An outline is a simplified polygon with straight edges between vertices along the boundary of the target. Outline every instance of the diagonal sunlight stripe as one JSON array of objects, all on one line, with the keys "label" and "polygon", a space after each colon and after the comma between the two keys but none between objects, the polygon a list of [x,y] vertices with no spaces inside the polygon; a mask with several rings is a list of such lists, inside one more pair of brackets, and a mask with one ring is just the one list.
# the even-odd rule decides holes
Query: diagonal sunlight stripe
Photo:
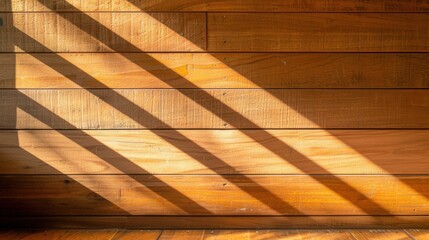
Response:
[{"label": "diagonal sunlight stripe", "polygon": [[[288,213],[292,212],[296,214],[303,214],[280,198],[264,188],[254,181],[245,175],[241,174],[222,160],[210,153],[200,146],[189,139],[178,131],[173,131],[174,137],[165,140],[172,144],[174,144],[171,139],[185,139],[189,146],[175,146],[198,161],[198,156],[189,155],[191,154],[185,150],[189,148],[199,149],[197,152],[205,152],[219,165],[229,166],[230,172],[243,177],[248,182],[253,184],[253,186],[245,186],[241,185],[238,187],[253,197],[260,201],[263,199],[265,204],[274,210],[279,213]],[[107,102],[123,113],[133,118],[136,112],[137,112],[144,116],[144,118],[134,119],[144,126],[146,122],[156,122],[158,126],[163,126],[163,128],[173,128],[166,124],[132,102],[121,95],[111,90],[112,92],[121,103]],[[19,37],[34,41],[35,44],[40,45],[38,42],[19,30],[16,33]],[[228,181],[232,183],[236,183],[236,178],[232,177],[229,175],[220,175]],[[56,54],[58,62],[60,62],[74,66],[70,63]],[[86,90],[99,97],[98,93],[91,89],[86,89]],[[76,67],[74,67],[76,72],[79,72],[83,75],[87,75]],[[98,87],[100,87],[109,89],[100,82]],[[125,105],[129,107],[125,109],[121,108]],[[50,50],[41,45],[45,50]],[[75,129],[74,125],[69,127]],[[145,122],[144,122],[140,119],[145,119]],[[64,125],[70,125],[68,122]],[[210,165],[204,164],[210,168]],[[86,77],[91,78],[91,75]],[[38,59],[42,61],[44,59]]]}]

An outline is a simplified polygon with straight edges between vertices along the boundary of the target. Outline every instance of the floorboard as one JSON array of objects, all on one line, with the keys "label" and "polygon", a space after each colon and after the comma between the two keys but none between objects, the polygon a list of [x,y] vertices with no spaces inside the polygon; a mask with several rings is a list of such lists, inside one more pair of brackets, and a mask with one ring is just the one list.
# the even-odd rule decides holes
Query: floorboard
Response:
[{"label": "floorboard", "polygon": [[385,239],[392,240],[404,240],[409,239],[414,240],[427,239],[428,230],[416,229],[409,230],[405,229],[379,229],[357,230],[341,229],[309,230],[301,229],[279,230],[259,230],[255,229],[251,230],[112,230],[114,229],[82,230],[71,229],[65,230],[15,230],[5,231],[0,233],[0,240],[11,240],[63,240],[61,239],[72,240],[84,239],[87,240],[102,240],[106,239],[115,240],[131,240],[135,239],[156,240],[167,240],[171,239],[178,240],[247,240],[258,240],[279,239],[286,240],[330,240],[334,239],[343,240],[364,240],[368,239],[375,240],[381,240]]}]

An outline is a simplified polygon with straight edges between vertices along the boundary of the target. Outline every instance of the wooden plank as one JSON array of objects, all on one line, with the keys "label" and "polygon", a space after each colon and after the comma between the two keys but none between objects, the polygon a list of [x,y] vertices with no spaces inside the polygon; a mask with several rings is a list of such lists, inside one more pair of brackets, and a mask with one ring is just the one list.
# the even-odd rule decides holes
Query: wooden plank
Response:
[{"label": "wooden plank", "polygon": [[[39,130],[16,131],[4,130],[0,132],[0,174],[123,174],[142,174],[141,168],[152,174],[235,174],[324,174],[328,172],[334,174],[429,174],[429,131],[421,130],[269,130],[267,134],[260,130],[185,130],[181,131],[161,130],[152,131],[142,130],[88,130],[84,131],[74,130],[67,131]],[[192,147],[196,143],[200,148]],[[265,147],[271,145],[271,150]]]},{"label": "wooden plank", "polygon": [[[311,90],[295,89],[291,90],[277,89],[266,90],[252,89],[231,90],[225,89],[200,90],[190,89],[181,90],[165,89],[94,89],[82,90],[0,90],[0,112],[5,113],[0,116],[0,129],[75,129],[131,129],[146,128],[152,129],[191,128],[249,128],[253,129],[266,128],[429,128],[429,95],[427,90]],[[14,106],[19,108],[15,113]]]},{"label": "wooden plank", "polygon": [[411,240],[412,238],[406,233],[402,230],[352,230],[351,233],[355,240],[363,240],[372,239],[377,240],[394,239],[398,239],[404,240],[408,239]]},{"label": "wooden plank", "polygon": [[429,237],[429,230],[427,229],[406,229],[405,231],[410,235],[416,240],[421,240],[428,239]]},{"label": "wooden plank", "polygon": [[[290,240],[313,239],[348,239],[352,240],[369,239],[412,239],[402,230],[381,229],[371,230],[341,230],[337,229],[317,230],[265,230],[261,229],[257,230],[167,230],[163,231],[157,230],[110,230],[102,229],[82,230],[68,229],[28,230],[17,229],[0,234],[0,239],[20,239],[25,240],[48,239],[87,239],[91,240],[102,239],[122,240],[133,239],[141,239],[154,240],[158,239],[162,240],[171,239],[175,239],[179,240],[184,239],[189,240],[216,239],[220,240],[224,239],[233,240],[262,239],[279,239]],[[427,230],[421,229],[417,229],[413,232],[424,232]]]},{"label": "wooden plank", "polygon": [[[137,215],[230,215],[333,215],[427,215],[429,211],[428,199],[429,191],[427,187],[428,177],[424,175],[400,175],[396,176],[382,175],[345,175],[341,176],[321,175],[251,175],[247,176],[235,175],[158,175],[154,176],[148,175],[71,175],[67,176],[57,175],[28,176],[12,175],[6,176],[2,175],[0,183],[0,202],[2,216],[81,215],[122,215],[126,214]],[[204,211],[180,205],[182,200],[175,197],[171,189],[179,192],[191,199],[202,207]]]},{"label": "wooden plank", "polygon": [[[7,238],[8,239],[32,240],[40,240],[38,239],[51,240],[61,239],[74,240],[86,239],[90,240],[109,239],[113,239],[118,230],[48,230],[42,231],[44,230],[36,230],[20,232],[23,230],[14,230],[10,235],[11,238]],[[16,234],[16,238],[12,238],[14,236],[11,234]]]},{"label": "wooden plank", "polygon": [[25,228],[31,225],[38,228],[80,228],[84,229],[103,228],[151,229],[163,229],[167,228],[172,229],[208,229],[212,228],[243,229],[255,228],[262,229],[285,229],[308,228],[316,229],[337,228],[347,229],[354,228],[408,228],[410,227],[429,228],[429,216],[295,216],[291,217],[285,216],[268,216],[263,217],[247,216],[241,217],[237,216],[233,217],[215,216],[200,216],[196,217],[188,216],[130,216],[126,217],[122,216],[108,216],[102,217],[86,216],[76,217],[58,216],[56,217],[20,217],[0,218],[0,226],[9,227],[18,227]]},{"label": "wooden plank", "polygon": [[[206,23],[204,13],[131,13],[64,13],[60,15],[53,13],[3,13],[2,17],[6,25],[0,28],[0,34],[6,38],[0,46],[0,52],[10,51],[6,46],[10,44],[16,44],[15,52],[23,52],[113,52],[172,51],[198,51],[205,49]],[[14,25],[7,23],[13,20]]]},{"label": "wooden plank", "polygon": [[401,53],[354,53],[350,54],[336,53],[215,53],[211,54],[203,53],[125,53],[121,54],[113,53],[74,53],[40,54],[0,54],[0,62],[4,69],[0,74],[0,88],[153,88],[335,88],[429,88],[429,54],[419,53],[415,54]]},{"label": "wooden plank", "polygon": [[238,13],[210,13],[208,17],[208,51],[239,51],[300,52],[421,52],[429,52],[429,14],[387,13],[350,14],[340,13],[313,14],[315,13],[287,14],[260,13],[256,14]]},{"label": "wooden plank", "polygon": [[[0,239],[3,240],[17,240],[29,235],[35,232],[35,230],[22,229],[19,231],[9,230],[5,230],[1,232],[0,233]],[[11,225],[10,227],[12,227]]]},{"label": "wooden plank", "polygon": [[[46,0],[42,1],[30,0],[14,0],[10,1],[6,1],[5,4],[0,6],[0,11],[5,11],[8,7],[14,11],[46,11],[50,9],[57,11],[73,11],[77,8],[82,11],[135,11],[139,10],[148,11],[204,11],[213,12],[217,11],[228,12],[236,11],[255,12],[259,12],[263,11],[270,12],[368,12],[425,12],[429,11],[429,5],[426,1],[412,0],[400,0],[402,1],[390,0],[362,1],[358,0],[311,0],[297,0],[293,1],[275,0],[267,0],[262,2],[257,0],[206,0],[202,1],[184,0],[136,0],[132,1],[120,0],[100,0],[96,2],[79,0]],[[76,8],[70,8],[67,2]]]},{"label": "wooden plank", "polygon": [[[64,229],[34,230],[30,231],[19,229],[9,231],[8,238],[0,238],[1,239],[23,239],[27,240],[34,239],[83,239],[107,239],[109,235],[112,240],[143,239],[154,240],[178,239],[194,240],[207,239],[216,239],[220,240],[225,239],[233,240],[264,239],[278,239],[291,240],[314,239],[349,239],[353,240],[360,239],[412,239],[405,235],[403,230],[384,229],[366,230],[345,230],[337,229],[315,230],[289,230],[285,229],[279,230],[274,229],[266,230],[262,229],[252,230],[166,230],[162,231],[158,230],[108,230],[104,229],[98,230],[72,230]],[[417,232],[426,231],[423,229],[416,229]],[[112,232],[117,232],[114,236],[110,236]]]},{"label": "wooden plank", "polygon": [[[174,239],[181,240],[187,239],[188,240],[203,240],[205,236],[206,233],[210,233],[215,236],[210,236],[213,238],[214,237],[219,237],[218,234],[214,235],[214,231],[206,230],[164,230],[159,239],[162,240]],[[230,237],[230,239],[235,239],[231,237]],[[216,231],[216,233],[220,232]],[[242,233],[244,232],[239,232]]]},{"label": "wooden plank", "polygon": [[[101,239],[124,240],[137,238],[142,239],[154,240],[158,239],[162,240],[171,239],[175,239],[179,240],[184,239],[190,240],[211,239],[216,239],[220,240],[225,239],[233,240],[250,239],[281,239],[290,240],[313,239],[348,239],[352,240],[361,239],[412,239],[402,230],[381,229],[369,230],[340,230],[336,229],[318,230],[265,230],[261,229],[257,230],[167,230],[163,231],[157,230],[107,230],[103,229],[99,230],[71,230],[67,229],[31,230],[32,231],[18,229],[10,231],[4,235],[0,235],[0,239],[20,239],[24,240],[39,239],[87,239],[92,240]],[[416,229],[415,232],[424,232],[424,229]]]},{"label": "wooden plank", "polygon": [[162,231],[160,230],[132,230],[134,231],[128,230],[119,230],[112,239],[113,240],[133,240],[137,239],[152,240],[158,240],[160,236]]},{"label": "wooden plank", "polygon": [[212,239],[221,240],[226,240],[224,239],[233,240],[264,239],[278,239],[291,240],[314,239],[332,239],[357,240],[346,230],[249,230],[245,231],[241,230],[166,230],[161,234],[160,240],[174,239],[183,240],[181,239],[194,240]]},{"label": "wooden plank", "polygon": [[351,231],[343,230],[336,230],[332,229],[334,230],[320,230],[316,231],[312,230],[297,230],[296,233],[289,236],[288,235],[284,237],[284,239],[288,240],[297,239],[295,240],[308,239],[318,239],[323,240],[338,239],[351,240],[355,240],[350,232]]}]

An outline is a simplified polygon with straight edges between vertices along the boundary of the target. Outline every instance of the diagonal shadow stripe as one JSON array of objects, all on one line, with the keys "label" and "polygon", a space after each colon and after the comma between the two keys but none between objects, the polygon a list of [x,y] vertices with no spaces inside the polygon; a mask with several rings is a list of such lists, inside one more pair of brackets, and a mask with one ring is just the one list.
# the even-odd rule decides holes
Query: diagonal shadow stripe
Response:
[{"label": "diagonal shadow stripe", "polygon": [[[81,14],[79,23],[69,15],[59,12],[56,13],[74,25],[103,43],[115,51],[115,47],[108,43],[114,42],[117,45],[125,46],[133,52],[141,52],[141,50],[123,38],[78,9],[69,4],[69,8]],[[284,160],[289,162],[302,171],[306,172],[307,166],[311,166],[313,170],[316,169],[325,174],[330,174],[330,173],[283,142],[277,139],[265,130],[261,130],[261,135],[256,136],[249,132],[244,132],[247,136],[256,141],[261,138],[268,139],[274,139],[275,144],[270,145],[261,143],[266,148]],[[308,175],[313,178],[341,196],[345,199],[357,198],[361,201],[349,201],[353,204],[365,212],[369,214],[392,215],[389,211],[385,209],[380,205],[370,199],[353,187],[349,185],[337,176],[331,175],[335,180],[336,184],[330,184],[325,182],[319,177],[315,175]],[[202,90],[202,98],[195,99],[186,92],[177,88],[173,82],[165,82],[201,106],[210,111],[209,105],[202,99],[212,99],[213,102],[219,105],[228,112],[235,113],[235,117],[239,118],[241,122],[246,124],[252,128],[261,129],[251,121],[217,99],[213,97],[206,92]],[[284,157],[284,152],[280,152],[272,147],[277,144],[288,152],[292,152],[306,160],[304,164],[290,161]],[[94,35],[89,26],[92,26],[99,23],[100,32],[108,33],[109,42]],[[234,127],[237,120],[214,113],[216,115]],[[196,85],[172,71],[171,75],[177,75],[176,79],[183,79],[192,88],[199,89]],[[145,53],[146,57],[152,61],[151,65],[163,65],[158,61]],[[132,115],[136,113],[126,114],[127,110],[123,110],[116,108],[138,122],[140,120]],[[157,76],[156,72],[148,70],[152,75]],[[147,117],[148,113],[143,111],[142,115]],[[135,63],[143,69],[145,68],[137,63]],[[126,58],[128,57],[123,54],[120,54]],[[216,158],[217,161],[223,161],[217,158]],[[56,10],[51,8],[52,12]],[[264,203],[268,205],[269,201]],[[134,107],[139,107],[134,105]],[[341,188],[341,190],[336,189]]]},{"label": "diagonal shadow stripe", "polygon": [[[46,186],[35,189],[24,188],[31,191],[32,196],[30,198],[24,197],[18,199],[10,197],[10,190],[15,191],[19,191],[23,184],[28,185],[29,181],[25,174],[7,174],[9,173],[0,174],[1,181],[0,184],[0,199],[1,209],[0,216],[6,218],[23,216],[54,215],[58,214],[58,211],[62,213],[63,207],[67,209],[73,209],[73,214],[83,214],[93,213],[107,211],[114,215],[131,215],[127,211],[103,196],[77,181],[71,176],[66,175],[55,168],[45,163],[41,159],[24,149],[20,148],[18,153],[13,151],[13,157],[19,161],[22,158],[35,162],[39,162],[47,165],[52,173],[56,175],[62,175],[61,181],[56,181],[52,182],[52,186],[57,187],[72,184],[72,188],[77,191],[70,192],[69,198],[59,202],[55,199],[51,199],[48,197],[32,197],[39,194],[43,195],[47,192],[40,192],[46,190]],[[9,157],[0,148],[0,161]],[[12,140],[8,138],[8,144],[14,144],[18,142],[18,133],[16,133],[16,139]],[[85,198],[73,198],[77,195],[85,195]],[[89,208],[84,206],[94,206],[95,204],[96,208]],[[46,204],[50,205],[49,209],[44,208]],[[20,196],[26,193],[19,192]],[[32,186],[37,185],[31,181]]]},{"label": "diagonal shadow stripe", "polygon": [[[303,215],[305,214],[295,208],[248,177],[240,173],[235,169],[182,134],[177,131],[172,131],[169,138],[159,135],[163,139],[206,166],[211,169],[217,169],[213,166],[225,166],[232,175],[224,175],[217,171],[218,174],[226,180],[237,185],[239,188],[277,212],[281,214],[292,214]],[[172,127],[155,117],[126,98],[112,90],[108,94],[113,94],[115,101],[106,102],[118,110],[136,121],[143,126],[149,123],[154,123],[162,128],[172,129]],[[68,65],[73,71],[83,75],[87,78],[96,82],[98,81],[60,56],[55,53],[56,62],[62,65]],[[135,169],[139,167],[115,152],[115,157],[117,154],[120,161],[112,163],[111,164],[126,173],[122,161],[128,161],[126,169]],[[34,39],[17,29],[16,33],[19,37],[28,41],[32,41],[39,47],[51,52],[51,51],[39,43]],[[44,112],[56,120],[61,122],[70,129],[77,129],[72,125],[59,117],[45,108]],[[198,159],[197,152],[202,152],[209,156],[212,162],[204,162]],[[105,97],[100,94],[100,92],[93,89],[85,89],[104,101],[107,101]],[[49,123],[44,118],[42,114],[37,115],[37,112],[33,111],[29,113],[49,125]],[[47,56],[33,54],[34,57],[47,64]],[[183,139],[183,145],[177,145],[173,139]],[[110,89],[102,83],[98,83],[98,88]],[[242,181],[250,182],[250,186],[239,184]],[[37,108],[44,107],[31,99],[32,102],[38,106]],[[197,149],[193,153],[189,153],[186,149]],[[237,178],[234,175],[241,175],[241,180],[239,183]],[[61,69],[53,69],[61,73]],[[24,111],[31,111],[32,107]],[[143,174],[150,174],[143,170]],[[171,203],[177,199],[170,199]],[[201,208],[200,214],[204,212]],[[93,152],[96,156],[98,152]],[[100,145],[101,143],[94,139]],[[114,151],[110,149],[113,155]],[[62,134],[66,133],[62,130]],[[127,105],[127,108],[122,107]],[[17,46],[22,48],[23,46]]]}]

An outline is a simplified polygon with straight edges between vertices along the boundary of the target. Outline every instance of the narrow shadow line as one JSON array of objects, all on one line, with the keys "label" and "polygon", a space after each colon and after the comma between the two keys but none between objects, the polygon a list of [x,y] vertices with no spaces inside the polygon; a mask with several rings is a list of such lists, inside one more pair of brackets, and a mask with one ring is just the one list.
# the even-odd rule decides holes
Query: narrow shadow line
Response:
[{"label": "narrow shadow line", "polygon": [[[295,208],[248,177],[242,174],[225,162],[191,140],[176,130],[171,130],[171,134],[168,139],[163,136],[158,134],[157,135],[191,157],[217,173],[225,179],[235,184],[242,190],[259,200],[272,209],[281,214],[291,213],[296,214],[303,215],[305,214]],[[86,78],[98,83],[98,87],[108,89],[108,93],[114,96],[111,98],[107,98],[99,91],[92,89],[86,89],[91,93],[106,102],[119,111],[128,116],[143,126],[147,125],[150,123],[165,129],[173,129],[172,127],[155,117],[126,98],[112,90],[105,85],[99,82],[91,76],[57,54],[44,56],[33,54],[38,60],[47,64],[45,57],[49,58],[55,55],[56,62],[67,66]],[[53,113],[47,112],[50,110],[44,109],[47,114],[48,115],[39,114],[37,118],[54,128],[54,125],[43,119],[51,114],[55,121],[51,120],[51,123],[56,121],[70,129],[77,129],[74,126]],[[16,33],[19,37],[28,41],[32,41],[41,49],[47,51],[51,51],[26,34],[16,28]],[[216,166],[226,166],[228,172],[242,176],[240,180],[233,176],[223,175],[218,171]],[[191,153],[186,149],[194,149],[194,152],[201,152],[210,157],[210,161],[201,161],[197,155]],[[121,165],[116,162],[111,164],[115,166],[123,172],[126,172]],[[130,162],[127,169],[141,168]],[[178,145],[173,139],[183,139],[183,145]],[[43,107],[32,99],[27,97],[27,101],[32,101],[36,106]],[[129,161],[118,154],[114,153],[123,161]],[[50,66],[61,74],[61,69]],[[248,184],[239,184],[244,180]],[[32,115],[37,115],[37,112],[32,111]],[[61,131],[62,134],[68,134],[64,131]],[[170,199],[171,203],[176,199]],[[31,108],[25,110],[30,112]],[[115,99],[110,102],[109,99]],[[149,174],[145,170],[145,174]],[[254,186],[246,186],[249,184]],[[96,155],[98,153],[92,152]]]},{"label": "narrow shadow line", "polygon": [[[141,53],[141,50],[126,40],[78,9],[67,3],[74,10],[80,14],[81,25],[68,15],[58,12],[56,13],[68,21],[88,34],[94,37],[115,51],[115,47],[108,44],[113,42],[122,46],[127,46],[128,49]],[[337,181],[336,185],[322,182],[317,176],[313,178],[346,199],[350,199],[350,196],[355,196],[362,200],[367,204],[358,204],[357,201],[349,201],[354,205],[369,214],[374,214],[375,210],[377,214],[392,215],[389,211],[385,209],[336,176],[332,175],[333,179]],[[222,102],[203,91],[202,98],[194,98],[184,91],[179,89],[177,90],[201,106],[210,111],[210,107],[202,99],[210,99],[228,113],[234,113],[233,115],[248,126],[261,128]],[[264,138],[273,139],[285,149],[302,157],[302,159],[306,159],[306,163],[316,169],[320,169],[321,172],[328,173],[327,171],[286,144],[265,131],[261,130]],[[122,106],[126,106],[130,105],[128,109],[122,109],[112,105],[120,111],[124,113],[139,122],[140,119],[132,115],[138,112],[146,117],[151,114],[144,111],[132,102],[118,94],[127,105],[119,104]],[[98,24],[102,33],[107,33],[108,41],[98,36],[94,36],[89,26]],[[229,119],[227,115],[214,112],[213,113],[234,127],[237,119]],[[289,162],[288,160],[284,158],[282,153],[275,150],[270,144],[264,144],[264,147],[268,149],[280,157]],[[188,83],[191,88],[200,89],[196,85],[172,71],[171,75],[176,74],[178,79],[182,79]],[[301,164],[290,162],[296,167],[304,172],[306,169]],[[145,54],[154,64],[163,65],[160,62]],[[272,206],[273,199],[269,199],[269,201],[265,202],[268,206]],[[337,191],[338,185],[347,191]],[[256,141],[257,137],[250,134],[246,134]],[[176,88],[172,82],[165,82],[174,88]],[[157,72],[149,71],[152,75],[157,76]],[[127,110],[133,108],[138,111],[130,112]],[[214,158],[218,161],[228,165],[220,159]],[[139,67],[145,68],[140,63]],[[120,54],[126,58],[128,57],[123,54]],[[52,12],[56,10],[51,8]],[[275,195],[268,191],[271,195]],[[156,121],[160,121],[158,118]]]}]

